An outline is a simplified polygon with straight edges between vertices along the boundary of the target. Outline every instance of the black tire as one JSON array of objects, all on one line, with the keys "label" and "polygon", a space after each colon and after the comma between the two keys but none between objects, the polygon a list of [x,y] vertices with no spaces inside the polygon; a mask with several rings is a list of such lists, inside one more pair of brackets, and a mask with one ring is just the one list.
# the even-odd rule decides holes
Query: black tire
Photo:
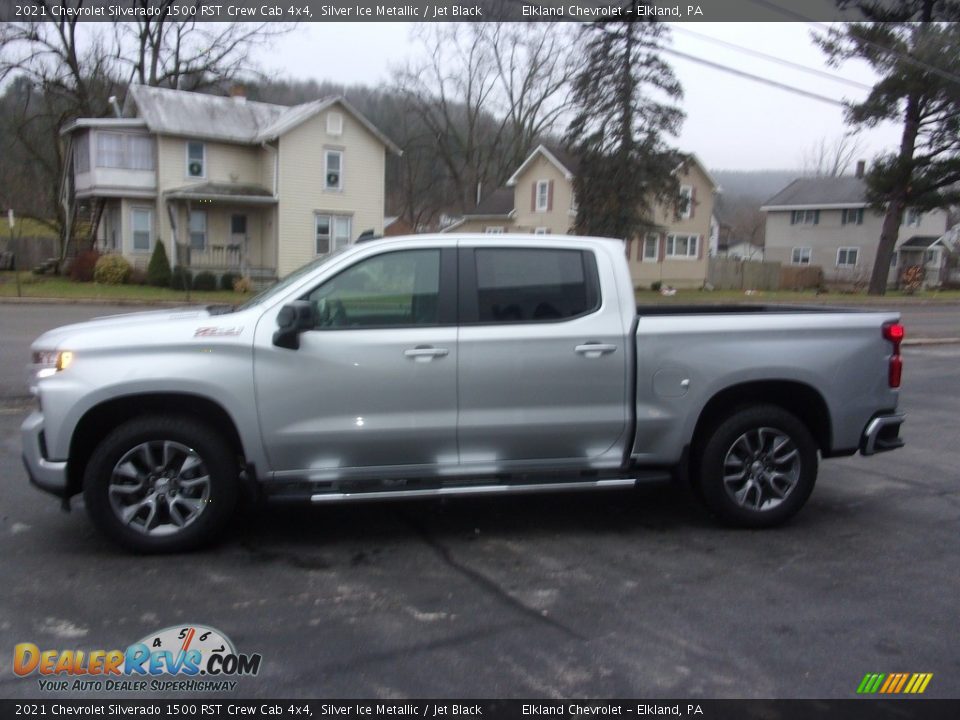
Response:
[{"label": "black tire", "polygon": [[[133,419],[114,429],[98,445],[85,468],[83,490],[87,511],[95,526],[112,540],[126,549],[142,553],[167,553],[193,550],[211,542],[221,535],[233,514],[238,498],[239,471],[236,454],[221,435],[205,424],[186,416],[157,415]],[[121,516],[124,511],[131,511],[130,519],[125,523]],[[171,468],[156,477],[160,465]]]},{"label": "black tire", "polygon": [[709,511],[725,523],[735,526],[757,528],[779,525],[797,513],[808,499],[814,487],[818,470],[818,446],[805,424],[792,414],[777,406],[760,404],[738,408],[708,431],[697,464],[696,479],[701,496]]}]

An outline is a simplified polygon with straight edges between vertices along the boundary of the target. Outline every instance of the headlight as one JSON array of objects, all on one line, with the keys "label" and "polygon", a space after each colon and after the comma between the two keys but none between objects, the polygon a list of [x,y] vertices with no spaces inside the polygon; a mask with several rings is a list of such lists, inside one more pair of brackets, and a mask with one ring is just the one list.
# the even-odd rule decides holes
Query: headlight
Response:
[{"label": "headlight", "polygon": [[33,363],[37,370],[37,377],[42,378],[51,376],[60,371],[65,370],[71,365],[74,359],[74,353],[71,351],[63,351],[43,350],[33,352]]}]

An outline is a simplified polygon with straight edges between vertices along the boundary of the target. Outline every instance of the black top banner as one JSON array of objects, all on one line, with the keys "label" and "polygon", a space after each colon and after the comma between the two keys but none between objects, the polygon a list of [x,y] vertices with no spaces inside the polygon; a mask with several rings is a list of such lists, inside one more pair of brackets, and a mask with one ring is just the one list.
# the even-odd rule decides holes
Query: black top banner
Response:
[{"label": "black top banner", "polygon": [[270,718],[277,720],[344,718],[348,720],[480,720],[544,720],[550,718],[573,720],[624,718],[685,718],[689,720],[952,720],[960,716],[960,700],[899,699],[895,700],[627,700],[391,700],[216,699],[206,697],[186,700],[0,700],[0,719],[62,717],[139,717],[219,720],[229,718]]},{"label": "black top banner", "polygon": [[[823,22],[863,20],[863,14],[853,6],[841,11],[833,0],[662,0],[631,2],[602,0],[465,0],[454,2],[447,0],[390,0],[379,2],[368,0],[278,0],[271,2],[251,0],[0,0],[0,21],[41,22],[132,22],[153,20],[203,22],[439,22],[462,21],[487,22],[513,21],[528,22],[587,22],[601,19],[622,20],[657,20],[667,22]],[[901,0],[872,0],[874,5],[898,6]]]}]

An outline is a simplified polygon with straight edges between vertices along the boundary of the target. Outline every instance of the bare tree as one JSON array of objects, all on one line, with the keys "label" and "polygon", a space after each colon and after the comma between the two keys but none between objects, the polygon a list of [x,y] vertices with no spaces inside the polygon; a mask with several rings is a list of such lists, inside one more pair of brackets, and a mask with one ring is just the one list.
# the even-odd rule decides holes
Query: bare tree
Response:
[{"label": "bare tree", "polygon": [[847,133],[831,140],[824,137],[815,142],[803,151],[801,159],[802,174],[806,176],[819,177],[838,177],[844,175],[862,152],[860,139],[854,135]]},{"label": "bare tree", "polygon": [[[293,25],[278,23],[209,23],[169,16],[166,11],[174,5],[183,7],[183,3],[176,0],[136,0],[136,5],[143,7],[159,7],[162,12],[132,22],[115,24],[120,63],[129,81],[145,85],[191,90],[200,90],[223,86],[241,78],[255,76],[256,69],[251,59],[251,50],[289,31]],[[195,0],[191,7],[200,8],[201,0]]]},{"label": "bare tree", "polygon": [[534,141],[552,131],[564,108],[572,70],[561,31],[546,25],[509,26],[487,23],[446,26],[434,25],[414,31],[426,56],[423,61],[409,66],[397,74],[397,86],[430,133],[451,185],[456,188],[458,209],[465,210],[475,206],[479,187],[485,194],[500,185],[530,150]]}]

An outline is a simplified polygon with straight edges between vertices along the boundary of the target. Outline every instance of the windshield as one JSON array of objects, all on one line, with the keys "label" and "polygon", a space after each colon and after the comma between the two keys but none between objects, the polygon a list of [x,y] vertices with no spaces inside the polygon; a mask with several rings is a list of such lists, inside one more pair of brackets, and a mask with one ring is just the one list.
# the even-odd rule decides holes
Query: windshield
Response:
[{"label": "windshield", "polygon": [[348,245],[333,252],[295,270],[282,279],[261,291],[246,302],[237,307],[235,311],[242,311],[263,303],[286,290],[290,286],[296,283],[299,279],[320,267],[352,247]]}]

